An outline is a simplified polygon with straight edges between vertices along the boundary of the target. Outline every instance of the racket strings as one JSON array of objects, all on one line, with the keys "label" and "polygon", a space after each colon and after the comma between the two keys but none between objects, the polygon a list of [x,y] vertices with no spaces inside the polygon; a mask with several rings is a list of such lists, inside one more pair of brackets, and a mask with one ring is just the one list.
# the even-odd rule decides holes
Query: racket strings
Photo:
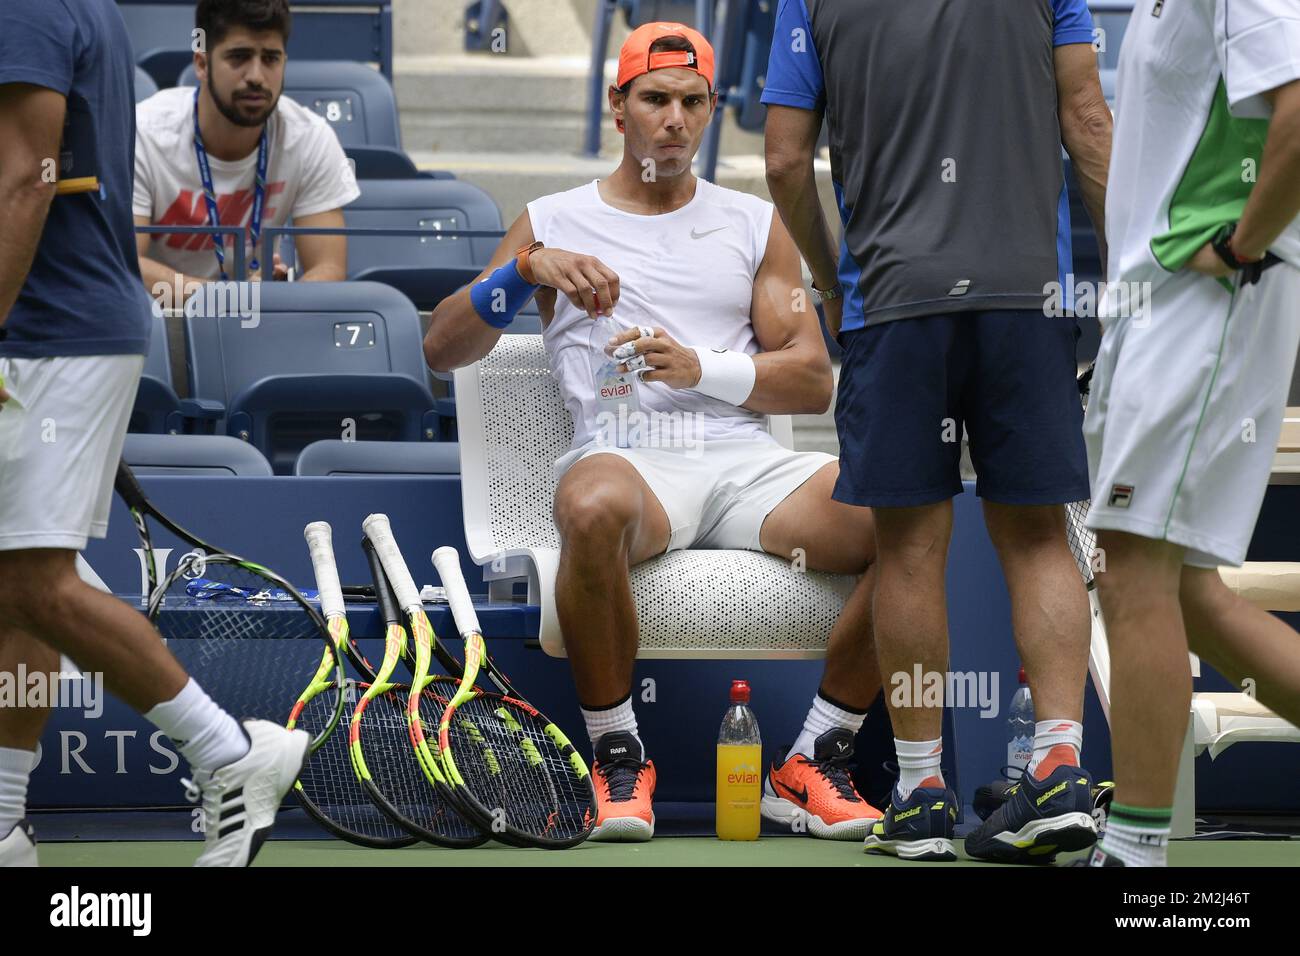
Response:
[{"label": "racket strings", "polygon": [[457,708],[450,721],[448,740],[457,768],[476,802],[493,818],[494,826],[505,825],[522,832],[549,839],[562,840],[584,833],[589,827],[593,809],[589,780],[579,777],[569,761],[546,732],[544,722],[529,711],[492,694],[472,698]]},{"label": "racket strings", "polygon": [[386,695],[369,702],[360,719],[359,738],[363,756],[377,794],[391,812],[431,835],[457,842],[477,841],[481,831],[457,812],[446,796],[427,779],[412,748],[404,707],[399,701]]},{"label": "racket strings", "polygon": [[[295,793],[309,813],[325,819],[342,838],[365,845],[404,845],[414,842],[412,837],[377,808],[353,769],[349,752],[347,733],[340,727],[328,737],[303,768]],[[322,730],[332,715],[332,694],[322,692],[309,700],[297,724],[313,735]],[[350,722],[357,700],[357,686],[349,680],[344,696],[344,721]]]}]

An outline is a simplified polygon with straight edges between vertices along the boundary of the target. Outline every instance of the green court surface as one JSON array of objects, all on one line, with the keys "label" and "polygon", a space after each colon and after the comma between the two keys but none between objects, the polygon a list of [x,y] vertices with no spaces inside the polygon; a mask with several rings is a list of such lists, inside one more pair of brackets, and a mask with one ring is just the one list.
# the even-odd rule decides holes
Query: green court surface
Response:
[{"label": "green court surface", "polygon": [[[710,838],[661,838],[645,844],[586,844],[568,851],[523,850],[494,845],[460,851],[418,846],[401,850],[373,850],[335,841],[284,840],[268,842],[256,860],[255,866],[305,867],[402,866],[457,866],[480,867],[523,866],[721,866],[744,867],[818,866],[988,866],[964,858],[953,864],[917,864],[863,853],[857,843],[835,843],[808,838],[770,837],[751,843],[729,843]],[[198,842],[68,842],[41,844],[39,850],[41,866],[93,867],[189,866],[201,849]],[[1275,841],[1174,841],[1168,851],[1171,866],[1216,867],[1300,867],[1300,840]]]}]

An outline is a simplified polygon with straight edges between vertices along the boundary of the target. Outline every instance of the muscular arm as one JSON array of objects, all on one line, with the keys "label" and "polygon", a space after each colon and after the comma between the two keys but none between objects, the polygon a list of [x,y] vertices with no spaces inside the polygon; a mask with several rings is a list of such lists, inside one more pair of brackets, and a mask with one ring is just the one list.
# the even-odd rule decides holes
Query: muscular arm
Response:
[{"label": "muscular arm", "polygon": [[[208,280],[179,273],[165,264],[146,255],[151,241],[157,236],[137,233],[136,240],[139,266],[143,283],[151,295],[166,307],[179,308],[184,302],[190,290]],[[148,226],[152,224],[148,216],[134,216],[136,226]]]},{"label": "muscular arm", "polygon": [[823,113],[788,106],[770,105],[767,112],[765,132],[765,159],[767,183],[782,222],[809,267],[815,287],[826,290],[837,282],[836,244],[829,228],[817,189],[813,161]]},{"label": "muscular arm", "polygon": [[1257,181],[1251,192],[1233,239],[1233,248],[1240,256],[1253,259],[1261,257],[1282,232],[1300,213],[1300,79],[1268,92],[1265,96],[1273,109]]},{"label": "muscular arm", "polygon": [[[764,258],[756,275],[750,316],[762,351],[754,357],[756,372],[755,386],[744,406],[752,410],[772,414],[823,413],[830,407],[833,385],[832,368],[809,295],[803,287],[798,250],[780,218],[774,214]],[[802,304],[802,311],[796,311],[796,304]]]},{"label": "muscular arm", "polygon": [[[299,235],[294,238],[299,266],[298,281],[344,281],[347,275],[347,237],[342,235]],[[341,209],[334,209],[295,220],[294,226],[310,228],[342,228],[346,223]]]},{"label": "muscular arm", "polygon": [[7,84],[0,87],[0,223],[4,224],[0,232],[0,328],[4,324],[29,274],[56,188],[53,175],[46,176],[47,160],[57,163],[66,108],[66,96],[52,90],[27,84]]},{"label": "muscular arm", "polygon": [[[470,298],[470,285],[441,301],[432,314],[431,323],[424,341],[424,353],[428,366],[435,371],[446,372],[471,364],[487,355],[495,345],[502,332],[484,321],[475,310]],[[481,281],[510,260],[518,249],[533,242],[533,231],[526,209],[513,223],[495,250],[488,264],[471,285]],[[553,310],[547,309],[543,311],[543,320],[548,322]],[[554,305],[554,290],[541,290],[551,292],[549,305]],[[539,294],[539,306],[543,303]]]},{"label": "muscular arm", "polygon": [[1106,189],[1113,128],[1113,118],[1101,89],[1095,51],[1091,44],[1079,43],[1055,47],[1054,61],[1058,103],[1058,112],[1063,144],[1071,159],[1073,168],[1083,199],[1097,236],[1104,275],[1107,259],[1104,214]]}]

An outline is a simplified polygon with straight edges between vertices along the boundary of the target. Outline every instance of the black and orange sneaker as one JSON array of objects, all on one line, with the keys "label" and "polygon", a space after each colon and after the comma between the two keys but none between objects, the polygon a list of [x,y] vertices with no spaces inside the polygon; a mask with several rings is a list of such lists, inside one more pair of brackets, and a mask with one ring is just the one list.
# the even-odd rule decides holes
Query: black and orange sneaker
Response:
[{"label": "black and orange sneaker", "polygon": [[644,749],[638,738],[628,731],[606,733],[596,742],[593,777],[598,809],[597,823],[589,839],[608,842],[646,842],[654,836],[653,796],[656,782],[656,773],[652,762],[644,760]]},{"label": "black and orange sneaker", "polygon": [[762,816],[766,819],[824,839],[861,841],[865,838],[873,823],[882,817],[882,813],[864,800],[855,790],[850,774],[850,765],[853,755],[853,734],[845,728],[833,728],[816,738],[812,759],[802,754],[791,755],[779,765],[774,763],[767,774],[761,805]]}]

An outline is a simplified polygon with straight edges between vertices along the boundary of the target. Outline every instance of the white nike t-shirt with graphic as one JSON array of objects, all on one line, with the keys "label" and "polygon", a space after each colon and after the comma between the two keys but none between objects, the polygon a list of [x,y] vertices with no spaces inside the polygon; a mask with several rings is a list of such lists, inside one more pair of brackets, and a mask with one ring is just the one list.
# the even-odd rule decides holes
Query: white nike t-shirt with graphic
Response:
[{"label": "white nike t-shirt with graphic", "polygon": [[[678,209],[660,215],[639,215],[617,209],[601,199],[597,181],[531,201],[527,207],[533,233],[546,246],[594,256],[620,276],[620,298],[612,317],[625,328],[640,325],[660,327],[682,345],[727,349],[752,355],[761,351],[750,317],[755,277],[765,254],[774,208],[769,201],[698,179],[695,197]],[[597,407],[590,357],[591,318],[562,295],[557,295],[554,317],[542,333],[552,370],[575,429],[571,450],[556,465],[561,471],[598,440]],[[673,388],[661,382],[638,383],[640,405],[648,420],[644,441],[656,442],[656,412],[664,422],[681,422],[683,413],[691,413],[689,441],[755,438],[771,442],[763,415],[692,390]]]},{"label": "white nike t-shirt with graphic", "polygon": [[[283,95],[268,123],[269,155],[263,229],[344,206],[360,196],[352,168],[336,136],[324,118]],[[210,223],[194,146],[194,87],[180,87],[161,91],[137,105],[137,132],[135,162],[134,213],[158,225],[206,226]],[[225,161],[209,156],[221,224],[246,227],[251,219],[258,153],[255,148],[245,159]],[[154,236],[146,255],[182,273],[200,278],[215,279],[220,275],[211,235]],[[227,273],[234,275],[232,239],[227,237]],[[263,253],[263,274],[269,276],[270,255]]]}]

